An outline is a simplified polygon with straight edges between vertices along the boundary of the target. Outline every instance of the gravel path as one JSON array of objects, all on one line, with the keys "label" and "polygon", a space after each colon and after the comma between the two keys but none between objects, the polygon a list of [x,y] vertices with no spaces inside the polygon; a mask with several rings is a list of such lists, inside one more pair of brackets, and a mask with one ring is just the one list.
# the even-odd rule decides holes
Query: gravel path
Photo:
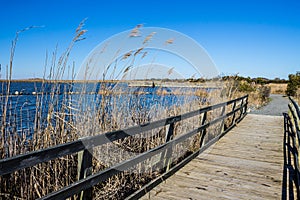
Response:
[{"label": "gravel path", "polygon": [[287,97],[283,97],[282,95],[278,95],[272,94],[274,95],[270,95],[271,101],[265,106],[257,110],[254,110],[249,113],[254,114],[269,115],[278,116],[282,116],[282,113],[288,111],[288,105],[289,101]]}]

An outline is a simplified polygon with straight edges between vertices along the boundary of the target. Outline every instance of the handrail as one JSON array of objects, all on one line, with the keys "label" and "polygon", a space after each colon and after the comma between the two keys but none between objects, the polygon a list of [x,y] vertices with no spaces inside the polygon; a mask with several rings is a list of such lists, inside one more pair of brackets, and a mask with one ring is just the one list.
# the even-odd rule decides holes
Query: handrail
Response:
[{"label": "handrail", "polygon": [[[294,190],[293,187],[293,183],[291,185],[291,182],[294,182],[295,187],[297,195],[297,199],[300,199],[300,170],[299,164],[300,142],[300,111],[299,106],[295,101],[295,100],[290,97],[289,98],[290,102],[288,106],[289,110],[289,112],[288,113],[284,113],[285,127],[285,131],[284,146],[285,150],[284,152],[285,168],[288,168],[290,172],[289,173],[293,174],[292,178],[289,185],[290,189],[289,190],[290,192]],[[293,160],[292,158],[293,155]]]},{"label": "handrail", "polygon": [[[159,153],[172,149],[172,146],[183,141],[188,138],[198,133],[202,133],[202,138],[206,134],[205,130],[211,125],[226,119],[231,116],[233,116],[231,124],[227,129],[222,131],[218,137],[222,136],[246,115],[248,100],[248,95],[219,104],[206,107],[187,113],[145,124],[128,128],[123,130],[119,130],[93,136],[82,138],[76,141],[67,143],[17,156],[0,160],[0,176],[11,173],[15,171],[64,156],[88,150],[94,147],[108,143],[131,136],[160,127],[168,125],[173,125],[177,122],[186,119],[220,108],[224,108],[230,104],[234,103],[232,111],[225,113],[209,122],[203,121],[201,126],[172,140],[173,137],[165,137],[170,139],[163,144],[146,152],[142,153],[135,157],[112,167],[96,173],[80,180],[59,190],[42,197],[41,199],[50,199],[54,198],[59,199],[64,199],[92,187],[98,183],[104,181],[110,177],[119,173],[129,168],[133,165],[141,162]],[[200,148],[197,152],[199,153],[219,139],[216,137],[210,142]],[[175,166],[173,168],[187,161],[187,159],[184,159]],[[236,113],[240,111],[240,116],[236,118]],[[237,107],[235,103],[240,101],[242,102]],[[173,130],[169,130],[169,134],[173,134]],[[224,128],[224,123],[221,124]]]},{"label": "handrail", "polygon": [[207,107],[187,113],[180,115],[175,116],[160,120],[154,122],[132,127],[123,130],[119,130],[93,136],[83,138],[76,141],[70,142],[47,148],[24,154],[18,155],[13,157],[0,160],[0,176],[28,167],[57,158],[79,152],[85,149],[88,149],[111,142],[131,136],[163,126],[183,120],[224,106],[229,105],[246,97],[244,96],[227,102]]}]

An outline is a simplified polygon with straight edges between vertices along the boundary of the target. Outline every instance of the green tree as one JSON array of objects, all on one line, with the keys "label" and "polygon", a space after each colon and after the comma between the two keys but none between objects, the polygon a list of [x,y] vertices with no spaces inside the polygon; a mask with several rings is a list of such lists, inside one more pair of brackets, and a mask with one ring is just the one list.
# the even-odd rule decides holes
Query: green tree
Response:
[{"label": "green tree", "polygon": [[286,94],[289,96],[295,96],[297,92],[297,90],[300,86],[300,72],[295,73],[297,74],[289,74],[289,78],[287,87]]}]

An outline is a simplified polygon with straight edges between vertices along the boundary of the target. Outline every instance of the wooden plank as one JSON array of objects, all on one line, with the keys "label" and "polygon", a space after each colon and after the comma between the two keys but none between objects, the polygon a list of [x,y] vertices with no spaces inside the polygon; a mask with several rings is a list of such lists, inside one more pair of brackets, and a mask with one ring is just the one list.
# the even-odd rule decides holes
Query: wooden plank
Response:
[{"label": "wooden plank", "polygon": [[206,151],[193,160],[174,175],[145,195],[142,199],[171,199],[175,197],[183,199],[280,199],[282,190],[283,152],[283,117],[265,116],[249,114],[241,123],[218,142]]},{"label": "wooden plank", "polygon": [[[212,175],[203,174],[202,178],[196,177],[190,177],[189,182],[179,181],[182,177],[178,176],[176,180],[171,182],[167,180],[166,183],[167,187],[163,187],[162,189],[167,192],[170,193],[176,192],[177,196],[180,196],[185,199],[193,198],[194,199],[199,199],[199,195],[204,197],[207,199],[209,197],[215,199],[222,197],[226,195],[232,198],[236,199],[241,196],[245,196],[252,197],[251,199],[256,199],[257,197],[261,197],[261,194],[265,194],[262,196],[266,199],[273,199],[279,196],[280,188],[274,188],[267,184],[257,187],[258,184],[256,183],[246,181],[240,181],[239,179],[227,178],[220,176],[219,174],[214,176]],[[210,183],[208,184],[198,184],[201,182]],[[174,187],[181,189],[179,190],[175,190],[174,192]],[[162,195],[167,196],[162,191]]]}]

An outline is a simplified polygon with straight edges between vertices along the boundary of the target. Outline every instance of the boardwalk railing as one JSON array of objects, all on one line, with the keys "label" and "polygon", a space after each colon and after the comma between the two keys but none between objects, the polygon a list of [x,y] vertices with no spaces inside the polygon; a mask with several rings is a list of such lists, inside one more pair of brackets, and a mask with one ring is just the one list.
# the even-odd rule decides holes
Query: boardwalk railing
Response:
[{"label": "boardwalk railing", "polygon": [[[151,189],[178,170],[218,140],[240,121],[245,117],[248,103],[248,95],[223,103],[210,106],[184,114],[175,116],[138,126],[97,135],[83,138],[76,141],[63,144],[17,156],[0,160],[0,176],[12,173],[12,172],[26,168],[64,156],[77,153],[82,155],[82,162],[79,170],[80,180],[72,184],[51,193],[39,199],[65,199],[83,191],[83,199],[91,199],[92,191],[92,187],[99,183],[103,182],[115,175],[119,174],[123,171],[129,169],[133,166],[146,160],[151,158],[156,155],[160,154],[163,161],[167,163],[161,175],[128,197],[128,199],[135,199],[141,197]],[[168,126],[168,130],[165,137],[165,143],[146,152],[140,154],[130,159],[111,167],[93,174],[87,173],[92,168],[92,149],[95,147],[142,133],[160,127]],[[172,148],[176,145],[198,134],[199,136],[200,148],[180,161],[172,165],[171,157],[172,155]],[[193,130],[175,137],[174,132],[175,124],[181,121],[196,116],[201,116],[201,125]],[[213,138],[211,138],[208,142],[204,142],[204,139],[207,134],[207,129],[217,123],[221,124],[218,130],[220,132]],[[213,117],[208,122],[208,112],[220,109],[222,114]]]},{"label": "boardwalk railing", "polygon": [[289,112],[284,114],[285,129],[284,146],[284,173],[283,190],[283,194],[282,199],[287,199],[287,195],[290,199],[294,199],[295,194],[298,197],[295,199],[300,199],[300,186],[299,188],[300,180],[299,156],[300,150],[300,128],[299,130],[300,122],[300,112],[299,105],[289,96],[290,101],[289,108]]}]

